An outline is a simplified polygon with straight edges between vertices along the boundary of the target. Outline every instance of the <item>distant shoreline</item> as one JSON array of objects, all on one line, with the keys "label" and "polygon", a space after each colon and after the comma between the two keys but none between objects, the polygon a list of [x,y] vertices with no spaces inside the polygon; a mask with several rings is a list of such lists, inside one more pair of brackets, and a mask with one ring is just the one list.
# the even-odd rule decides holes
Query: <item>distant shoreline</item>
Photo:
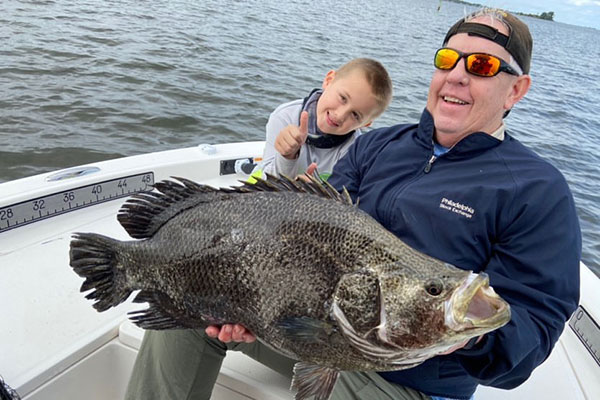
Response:
[{"label": "distant shoreline", "polygon": [[[553,16],[554,18],[554,11],[544,12],[540,14],[533,14],[517,12],[508,10],[510,12],[517,15],[526,16],[550,21],[554,21]],[[463,4],[480,7],[485,7],[485,6],[477,3],[473,3],[465,1],[459,0],[443,0],[445,1]]]}]

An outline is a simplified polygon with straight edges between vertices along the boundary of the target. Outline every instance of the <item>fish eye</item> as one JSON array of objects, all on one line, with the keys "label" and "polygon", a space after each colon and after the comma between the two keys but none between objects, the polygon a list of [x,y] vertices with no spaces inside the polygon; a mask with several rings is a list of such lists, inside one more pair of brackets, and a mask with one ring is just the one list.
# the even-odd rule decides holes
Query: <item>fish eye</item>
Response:
[{"label": "fish eye", "polygon": [[434,296],[438,296],[443,292],[444,286],[442,281],[438,279],[433,279],[428,281],[425,285],[425,289],[429,295]]}]

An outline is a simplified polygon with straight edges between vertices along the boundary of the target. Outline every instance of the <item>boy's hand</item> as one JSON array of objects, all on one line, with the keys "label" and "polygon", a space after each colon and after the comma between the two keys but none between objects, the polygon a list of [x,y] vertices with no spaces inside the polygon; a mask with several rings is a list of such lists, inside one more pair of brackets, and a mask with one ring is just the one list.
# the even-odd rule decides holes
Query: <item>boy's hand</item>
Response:
[{"label": "boy's hand", "polygon": [[219,327],[219,326],[212,325],[206,328],[205,331],[207,335],[212,338],[217,338],[224,343],[228,343],[233,341],[238,342],[242,342],[251,343],[255,341],[256,337],[242,325],[238,324],[233,325],[229,324],[226,324]]},{"label": "boy's hand", "polygon": [[296,179],[300,179],[308,183],[312,180],[309,177],[313,175],[317,169],[317,163],[313,162],[307,168],[304,174],[301,174],[296,177]]},{"label": "boy's hand", "polygon": [[315,172],[317,169],[317,163],[313,162],[307,168],[305,174],[306,172],[306,175],[312,176]]},{"label": "boy's hand", "polygon": [[289,125],[280,131],[275,141],[275,148],[285,159],[296,159],[301,147],[305,143],[308,133],[308,111],[302,111],[300,118],[300,126]]}]

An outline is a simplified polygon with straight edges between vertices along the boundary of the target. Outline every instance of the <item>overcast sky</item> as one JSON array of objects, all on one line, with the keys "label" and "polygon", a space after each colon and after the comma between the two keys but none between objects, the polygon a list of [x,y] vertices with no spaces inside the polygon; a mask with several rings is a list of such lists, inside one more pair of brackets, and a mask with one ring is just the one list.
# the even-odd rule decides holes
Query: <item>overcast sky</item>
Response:
[{"label": "overcast sky", "polygon": [[536,14],[552,11],[554,12],[554,20],[560,22],[576,25],[592,27],[600,30],[600,0],[502,0],[468,0],[468,1],[488,6],[496,7],[518,12]]}]

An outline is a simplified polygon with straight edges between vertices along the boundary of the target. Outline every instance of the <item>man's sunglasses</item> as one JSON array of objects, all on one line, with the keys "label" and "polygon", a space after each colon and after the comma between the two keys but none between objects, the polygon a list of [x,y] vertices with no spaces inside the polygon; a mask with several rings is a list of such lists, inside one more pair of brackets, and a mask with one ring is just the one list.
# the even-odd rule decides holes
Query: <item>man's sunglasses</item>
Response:
[{"label": "man's sunglasses", "polygon": [[466,59],[465,67],[467,72],[477,76],[486,77],[491,77],[495,76],[501,72],[506,72],[513,75],[519,76],[520,74],[515,69],[502,59],[492,55],[484,53],[463,53],[457,50],[450,48],[441,48],[435,52],[434,63],[435,67],[441,70],[452,70],[462,58]]}]

